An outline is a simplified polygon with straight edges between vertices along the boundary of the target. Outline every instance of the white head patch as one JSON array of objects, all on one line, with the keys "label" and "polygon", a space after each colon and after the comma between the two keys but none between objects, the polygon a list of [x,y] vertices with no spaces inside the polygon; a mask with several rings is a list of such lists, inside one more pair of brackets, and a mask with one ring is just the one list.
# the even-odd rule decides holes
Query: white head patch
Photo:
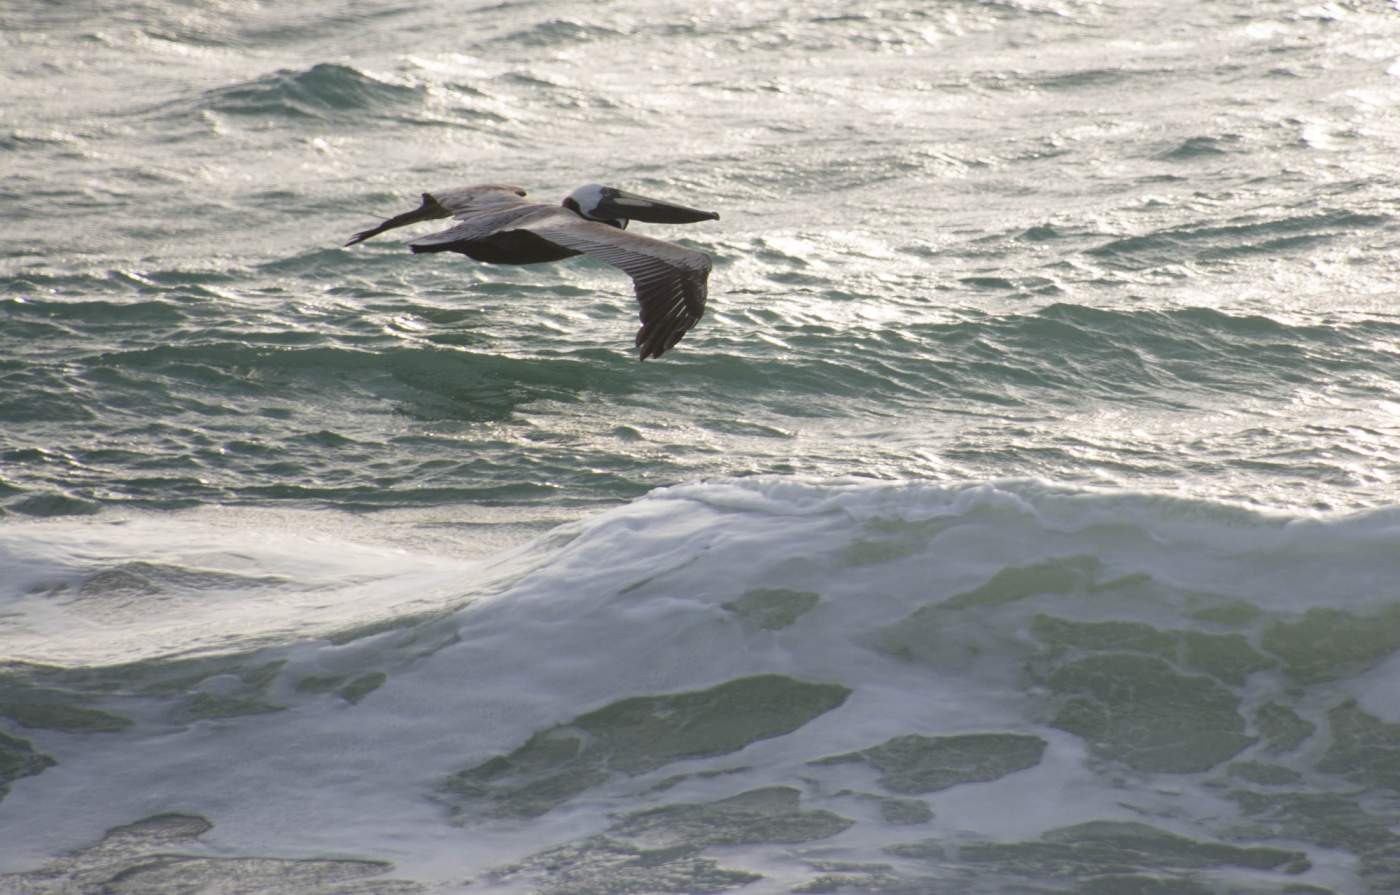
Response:
[{"label": "white head patch", "polygon": [[581,214],[585,217],[590,218],[602,200],[605,187],[599,184],[588,184],[575,189],[569,196],[578,206]]}]

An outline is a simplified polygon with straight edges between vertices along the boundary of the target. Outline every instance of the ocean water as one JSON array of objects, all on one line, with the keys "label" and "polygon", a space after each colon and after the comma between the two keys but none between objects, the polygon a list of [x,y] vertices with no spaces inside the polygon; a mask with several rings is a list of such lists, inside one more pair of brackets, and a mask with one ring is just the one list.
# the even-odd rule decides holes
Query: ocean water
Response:
[{"label": "ocean water", "polygon": [[[152,0],[0,0],[0,893],[959,893],[1355,895],[1400,891],[1400,12],[1397,2],[985,0],[777,3]],[[719,222],[634,228],[712,256],[708,314],[664,359],[636,362],[636,308],[625,276],[587,259],[514,269],[405,250],[406,229],[345,250],[349,235],[414,205],[421,191],[484,182],[518,184],[544,202],[596,181],[720,212]]]}]

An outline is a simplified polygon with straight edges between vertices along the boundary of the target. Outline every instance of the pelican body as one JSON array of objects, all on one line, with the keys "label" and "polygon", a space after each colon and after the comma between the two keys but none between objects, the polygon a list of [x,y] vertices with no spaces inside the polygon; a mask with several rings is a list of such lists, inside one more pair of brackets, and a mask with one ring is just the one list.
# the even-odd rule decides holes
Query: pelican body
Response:
[{"label": "pelican body", "polygon": [[481,262],[501,264],[536,264],[587,254],[624,271],[631,277],[640,307],[641,326],[634,340],[641,360],[658,357],[676,344],[704,313],[711,262],[707,255],[675,244],[624,231],[630,221],[679,224],[719,219],[719,214],[631,194],[613,187],[591,184],[573,191],[559,206],[525,202],[526,191],[514,186],[481,185],[423,194],[421,206],[354,235],[345,245],[354,245],[390,229],[427,220],[457,218],[457,223],[448,229],[412,240],[409,245],[414,253],[453,251]]}]

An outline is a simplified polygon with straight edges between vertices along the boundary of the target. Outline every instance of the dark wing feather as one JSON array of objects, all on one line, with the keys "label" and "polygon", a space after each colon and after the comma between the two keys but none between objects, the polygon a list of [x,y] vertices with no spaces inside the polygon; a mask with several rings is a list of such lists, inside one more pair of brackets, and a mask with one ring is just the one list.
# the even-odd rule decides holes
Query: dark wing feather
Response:
[{"label": "dark wing feather", "polygon": [[566,211],[527,226],[530,232],[558,245],[587,254],[622,270],[632,278],[640,310],[641,326],[635,340],[640,359],[659,357],[676,344],[704,313],[707,295],[707,279],[712,267],[709,256],[672,243],[626,232],[606,224],[580,219]]}]

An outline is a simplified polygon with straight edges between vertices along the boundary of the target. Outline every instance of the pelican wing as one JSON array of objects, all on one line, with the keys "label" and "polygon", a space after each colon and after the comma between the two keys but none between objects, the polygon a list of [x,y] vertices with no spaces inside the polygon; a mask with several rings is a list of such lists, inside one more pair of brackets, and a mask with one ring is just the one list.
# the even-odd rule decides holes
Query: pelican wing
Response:
[{"label": "pelican wing", "polygon": [[578,218],[566,212],[529,225],[529,232],[563,247],[587,254],[622,270],[631,277],[640,307],[641,326],[635,340],[641,360],[660,356],[676,344],[704,313],[707,295],[707,279],[712,267],[709,256],[672,243],[626,232],[610,225]]},{"label": "pelican wing", "polygon": [[457,223],[447,229],[413,239],[408,244],[414,253],[452,250],[460,246],[467,246],[490,238],[512,229],[528,229],[528,222],[543,213],[547,215],[555,211],[553,206],[530,205],[522,201],[518,203],[504,202],[496,205],[480,206],[457,212],[455,216]]},{"label": "pelican wing", "polygon": [[422,194],[422,203],[417,209],[389,218],[377,226],[355,234],[345,245],[349,246],[361,242],[387,230],[423,221],[450,217],[467,218],[485,211],[494,211],[524,204],[525,191],[519,187],[488,185],[478,185]]},{"label": "pelican wing", "polygon": [[432,194],[438,205],[459,219],[485,210],[498,210],[503,208],[527,204],[524,199],[526,191],[520,187],[496,185],[477,185],[436,192]]}]

